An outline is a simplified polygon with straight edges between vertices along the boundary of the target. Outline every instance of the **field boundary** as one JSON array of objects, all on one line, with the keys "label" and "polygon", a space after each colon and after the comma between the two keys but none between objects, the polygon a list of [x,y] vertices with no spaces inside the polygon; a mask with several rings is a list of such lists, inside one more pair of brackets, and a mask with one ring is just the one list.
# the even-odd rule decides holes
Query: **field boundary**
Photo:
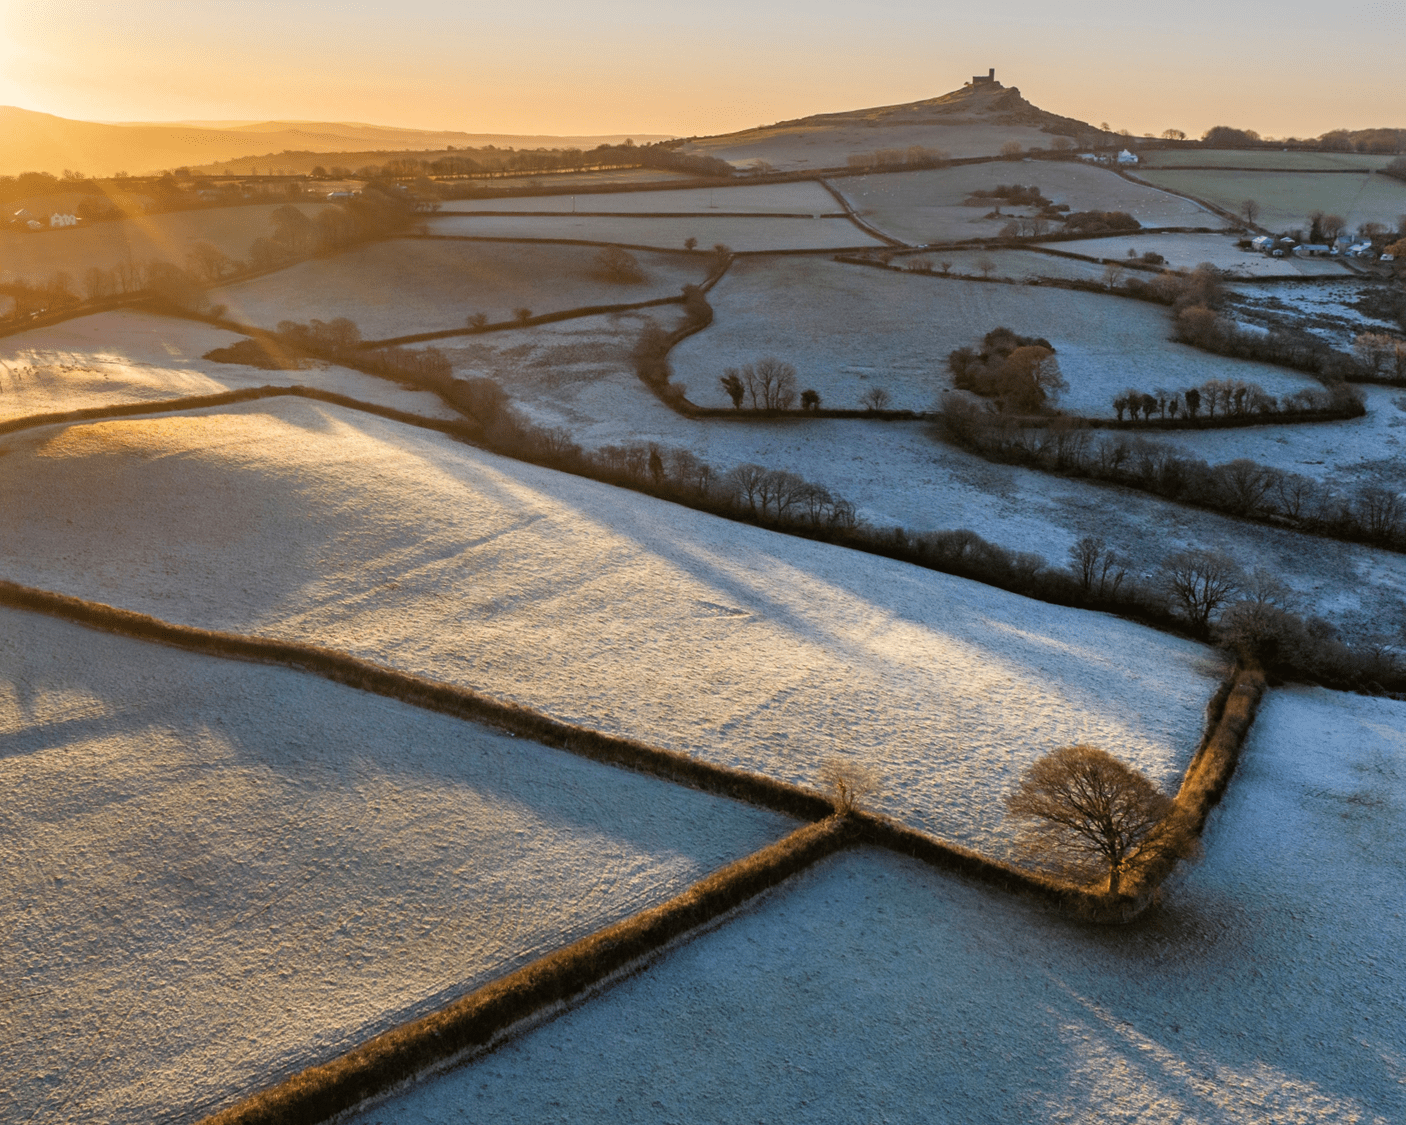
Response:
[{"label": "field boundary", "polygon": [[24,416],[0,421],[0,436],[46,426],[89,422],[128,417],[179,412],[224,406],[281,397],[294,397],[323,402],[375,415],[406,424],[476,441],[482,430],[475,422],[431,418],[355,399],[341,394],[299,384],[285,385],[270,384],[207,395],[117,404]]},{"label": "field boundary", "polygon": [[[703,761],[693,756],[558,720],[523,705],[493,699],[477,691],[377,665],[341,651],[302,642],[230,633],[171,623],[149,615],[0,579],[0,606],[46,615],[113,634],[214,657],[281,666],[426,710],[493,727],[572,754],[806,820],[823,821],[835,811],[833,801],[825,795],[763,775]],[[996,860],[879,815],[857,811],[850,813],[865,840],[1006,890],[1032,895],[1077,917],[1104,922],[1129,921],[1148,906],[1154,886],[1139,893],[1110,895]],[[1207,728],[1181,781],[1178,799],[1185,806],[1188,826],[1198,836],[1210,808],[1223,792],[1266,682],[1260,668],[1240,665],[1218,689],[1207,708]]]},{"label": "field boundary", "polygon": [[541,217],[576,217],[662,219],[696,218],[789,219],[813,220],[818,219],[844,219],[850,217],[842,212],[813,213],[807,212],[731,212],[711,211],[689,212],[537,211],[445,210],[434,212],[433,217],[520,217],[524,218]]},{"label": "field boundary", "polygon": [[521,705],[495,699],[474,690],[379,666],[344,652],[312,644],[210,630],[178,624],[101,603],[26,586],[0,579],[0,605],[45,614],[114,634],[216,657],[282,666],[427,710],[480,723],[550,747],[810,821],[824,818],[833,810],[828,798],[795,785],[694,758],[684,752],[668,750],[561,721]]},{"label": "field boundary", "polygon": [[377,1036],[328,1063],[309,1068],[204,1120],[203,1125],[304,1125],[327,1120],[493,1048],[512,1034],[641,968],[672,945],[845,846],[855,828],[845,817],[829,816],[719,870],[663,904],[644,911],[545,956],[427,1015]]},{"label": "field boundary", "polygon": [[888,234],[861,217],[849,199],[825,177],[817,177],[816,181],[832,195],[841,205],[851,222],[865,232],[894,248],[907,249],[913,248],[913,244],[904,241]]}]

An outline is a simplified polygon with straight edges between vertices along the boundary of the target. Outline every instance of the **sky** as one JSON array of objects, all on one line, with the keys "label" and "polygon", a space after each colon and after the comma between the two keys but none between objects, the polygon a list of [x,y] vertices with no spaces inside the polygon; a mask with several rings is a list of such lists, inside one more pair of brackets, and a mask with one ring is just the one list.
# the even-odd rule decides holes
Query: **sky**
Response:
[{"label": "sky", "polygon": [[462,131],[571,135],[617,133],[707,135],[816,113],[911,101],[946,93],[991,66],[1040,108],[1141,134],[1177,127],[1196,137],[1216,123],[1255,129],[1268,136],[1314,136],[1336,127],[1406,126],[1406,24],[1399,1],[1340,0],[1328,9],[1299,0],[1185,0],[1173,6],[1138,0],[1058,3],[1012,0],[991,4],[903,0],[697,0],[534,0],[489,4],[471,0],[401,0],[391,5],[322,0],[124,0],[120,5],[71,0],[0,0],[0,103],[86,120],[336,120]]}]

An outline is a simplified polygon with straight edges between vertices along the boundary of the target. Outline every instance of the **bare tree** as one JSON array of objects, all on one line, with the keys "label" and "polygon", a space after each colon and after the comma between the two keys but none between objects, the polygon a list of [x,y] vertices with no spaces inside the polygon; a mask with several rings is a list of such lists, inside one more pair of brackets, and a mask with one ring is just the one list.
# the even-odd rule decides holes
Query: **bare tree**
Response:
[{"label": "bare tree", "polygon": [[1099,561],[1103,554],[1106,545],[1104,540],[1095,536],[1085,536],[1068,549],[1072,569],[1079,580],[1081,587],[1086,594],[1092,592]]},{"label": "bare tree", "polygon": [[869,389],[861,398],[861,403],[870,413],[888,408],[891,401],[891,395],[883,388],[875,387]]},{"label": "bare tree", "polygon": [[981,256],[976,263],[977,269],[981,272],[984,278],[989,278],[996,268],[996,264],[994,260],[988,256]]},{"label": "bare tree", "polygon": [[1239,566],[1225,552],[1196,549],[1173,554],[1162,563],[1161,574],[1163,585],[1174,603],[1181,608],[1196,627],[1203,629],[1208,626],[1211,616],[1239,590],[1243,578]]},{"label": "bare tree", "polygon": [[1107,874],[1109,893],[1117,893],[1132,861],[1165,849],[1173,842],[1168,820],[1174,802],[1141,773],[1100,749],[1086,744],[1059,748],[1040,757],[1025,771],[1016,789],[1007,798],[1008,812],[1027,823],[1021,841],[1030,854],[1086,869],[1094,865]]},{"label": "bare tree", "polygon": [[526,307],[521,307],[513,310],[513,317],[520,323],[525,323],[531,319],[533,314],[531,309]]},{"label": "bare tree", "polygon": [[861,803],[877,789],[878,779],[874,771],[864,764],[851,759],[833,756],[826,759],[819,770],[819,781],[829,793],[837,813],[843,815],[854,811],[860,807]]},{"label": "bare tree", "polygon": [[746,365],[741,373],[755,409],[788,409],[794,404],[796,393],[796,368],[774,357],[765,357],[754,365]]},{"label": "bare tree", "polygon": [[476,331],[480,331],[486,327],[489,322],[488,315],[482,312],[472,313],[466,318],[466,326]]},{"label": "bare tree", "polygon": [[1260,213],[1260,205],[1256,200],[1247,198],[1241,202],[1239,212],[1245,217],[1247,224],[1254,225]]}]

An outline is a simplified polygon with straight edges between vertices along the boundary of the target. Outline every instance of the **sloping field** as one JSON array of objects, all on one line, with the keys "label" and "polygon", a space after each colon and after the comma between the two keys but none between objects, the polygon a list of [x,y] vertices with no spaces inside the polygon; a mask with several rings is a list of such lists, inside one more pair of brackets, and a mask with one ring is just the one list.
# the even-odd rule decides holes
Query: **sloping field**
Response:
[{"label": "sloping field", "polygon": [[[205,209],[157,214],[32,234],[0,229],[0,281],[22,279],[38,283],[46,281],[57,271],[70,273],[75,291],[81,292],[82,273],[90,267],[110,268],[130,258],[140,264],[156,258],[183,267],[196,242],[207,241],[237,260],[247,260],[251,242],[272,232],[271,214],[284,204]],[[322,204],[295,204],[305,214],[314,215]]]},{"label": "sloping field", "polygon": [[130,310],[119,310],[66,321],[56,325],[0,338],[0,420],[35,414],[209,394],[248,387],[302,384],[429,417],[456,419],[463,417],[437,396],[342,367],[318,362],[299,370],[269,370],[202,359],[206,351],[231,345],[244,337],[202,324]]},{"label": "sloping field", "polygon": [[942,272],[945,264],[951,267],[949,273],[956,276],[1003,278],[1020,281],[1051,278],[1104,282],[1104,267],[1099,264],[1045,254],[1032,250],[987,250],[979,247],[968,249],[944,249],[894,258],[894,264],[904,266],[913,263],[925,263],[936,272]]},{"label": "sloping field", "polygon": [[951,350],[978,342],[998,325],[1050,340],[1070,389],[1059,401],[1063,409],[1090,416],[1112,416],[1111,399],[1129,385],[1182,389],[1219,377],[1259,382],[1270,393],[1281,394],[1318,384],[1270,365],[1214,356],[1168,340],[1170,326],[1166,310],[1143,302],[1066,290],[920,277],[815,259],[738,262],[709,295],[716,312],[712,327],[684,341],[672,354],[674,367],[698,404],[730,405],[717,379],[725,370],[772,354],[797,366],[799,387],[814,387],[830,407],[859,407],[862,394],[875,385],[889,390],[895,407],[928,410],[952,383],[945,362]]},{"label": "sloping field", "polygon": [[601,927],[678,893],[711,870],[784,836],[790,822],[780,816],[596,763],[294,672],[185,654],[14,611],[0,611],[0,780],[6,793],[0,849],[8,876],[0,890],[6,1079],[0,1086],[0,1119],[17,1122],[98,1121],[136,1125],[191,1120],[276,1077],[318,1061]]},{"label": "sloping field", "polygon": [[1261,206],[1256,222],[1268,230],[1309,229],[1308,215],[1317,210],[1343,217],[1351,231],[1370,220],[1394,227],[1402,214],[1406,214],[1406,184],[1382,175],[1360,175],[1204,170],[1144,169],[1137,174],[1152,184],[1185,192],[1237,213],[1245,199],[1253,199]]},{"label": "sloping field", "polygon": [[1295,171],[1330,171],[1344,169],[1381,169],[1393,160],[1393,156],[1355,153],[1196,149],[1192,150],[1143,150],[1140,154],[1142,168],[1170,168],[1195,167],[1241,169],[1279,169]]},{"label": "sloping field", "polygon": [[[566,427],[576,441],[589,448],[641,441],[688,450],[724,471],[744,462],[793,471],[854,502],[861,516],[877,526],[900,526],[919,531],[967,527],[1010,549],[1037,552],[1058,568],[1068,547],[1083,535],[1098,535],[1130,560],[1133,574],[1153,574],[1167,553],[1218,544],[1248,568],[1265,566],[1297,591],[1304,603],[1342,627],[1376,634],[1406,611],[1406,574],[1396,553],[1259,526],[1127,491],[992,463],[936,440],[925,423],[873,423],[860,420],[690,420],[661,404],[637,379],[627,357],[643,319],[597,317],[484,337],[463,348],[448,347],[459,375],[493,375],[511,390],[515,407],[545,428]],[[1217,462],[1246,455],[1278,464],[1320,459],[1319,425],[1223,431],[1228,447],[1208,446],[1202,454]],[[1394,459],[1398,394],[1369,393],[1370,416],[1341,426],[1365,427],[1360,458],[1344,440],[1341,460],[1325,464],[1363,464],[1381,433],[1388,445],[1379,456]],[[697,388],[703,394],[715,376],[705,366]],[[1384,460],[1380,471],[1362,470],[1383,479],[1397,470]],[[1330,469],[1304,465],[1298,471],[1331,475]],[[1334,423],[1325,429],[1346,438],[1347,432]],[[1190,435],[1194,442],[1217,434]],[[1323,435],[1324,445],[1341,439]],[[1305,453],[1295,452],[1302,437]]]},{"label": "sloping field", "polygon": [[1215,464],[1245,458],[1314,479],[1334,483],[1350,492],[1369,482],[1406,490],[1406,395],[1401,388],[1361,386],[1369,413],[1360,418],[1296,427],[1258,427],[1246,430],[1182,431],[1159,439]]},{"label": "sloping field", "polygon": [[549,190],[562,186],[605,184],[627,184],[665,182],[692,179],[691,174],[641,167],[596,171],[568,172],[494,177],[473,183],[474,187],[482,186],[490,188],[525,188]]},{"label": "sloping field", "polygon": [[529,240],[552,239],[583,240],[682,250],[687,239],[693,238],[702,249],[722,244],[739,251],[802,250],[879,246],[883,244],[846,219],[796,219],[765,217],[643,218],[623,214],[617,217],[531,215],[513,216],[473,215],[441,215],[429,217],[428,226],[431,235],[470,236]]},{"label": "sloping field", "polygon": [[1136,257],[1148,252],[1160,253],[1166,260],[1166,269],[1187,270],[1208,262],[1232,277],[1322,277],[1330,279],[1352,276],[1350,270],[1336,259],[1272,258],[1255,251],[1239,249],[1235,237],[1197,233],[1151,233],[1066,241],[1050,244],[1053,249],[1116,261],[1125,260],[1133,250]]},{"label": "sloping field", "polygon": [[510,320],[518,307],[542,313],[592,305],[628,303],[678,295],[684,285],[703,282],[708,266],[701,257],[640,253],[635,255],[644,276],[640,282],[622,283],[608,279],[601,268],[596,247],[529,246],[405,239],[378,242],[333,257],[315,259],[269,275],[214,291],[211,300],[228,305],[232,319],[271,328],[282,320],[306,321],[344,316],[356,322],[368,339],[463,327],[468,316],[482,311],[494,322]]},{"label": "sloping field", "polygon": [[0,575],[191,624],[313,641],[538,708],[560,718],[810,785],[831,755],[854,755],[883,775],[879,806],[915,825],[1001,853],[1008,847],[1001,801],[1022,766],[1045,749],[1077,740],[1108,745],[1170,787],[1187,763],[1218,671],[1212,654],[1200,647],[1113,619],[1049,606],[897,563],[742,526],[576,478],[494,457],[436,436],[318,403],[278,402],[230,411],[35,431],[0,442]]},{"label": "sloping field", "polygon": [[509,1123],[622,1121],[981,1123],[1114,1122],[1148,1125],[1383,1125],[1406,1117],[1399,1061],[1406,1050],[1406,1001],[1397,920],[1405,908],[1406,704],[1287,690],[1269,697],[1225,802],[1213,816],[1204,863],[1188,871],[1166,911],[1132,928],[1083,928],[887,853],[861,852],[830,858],[722,929],[677,950],[658,966],[490,1055],[354,1118],[358,1125],[445,1125],[463,1118]]},{"label": "sloping field", "polygon": [[[865,219],[892,236],[917,244],[997,236],[1012,216],[1029,212],[991,199],[978,206],[964,205],[971,192],[1009,184],[1037,185],[1052,202],[1069,204],[1073,211],[1128,211],[1145,226],[1222,226],[1224,221],[1189,200],[1131,182],[1108,169],[1070,162],[999,162],[942,169],[837,178],[833,182]],[[999,203],[1004,216],[998,219],[982,218]]]},{"label": "sloping field", "polygon": [[803,182],[768,185],[743,185],[722,187],[563,196],[559,195],[502,199],[459,200],[446,202],[437,214],[470,213],[478,211],[553,212],[567,211],[630,213],[693,213],[715,211],[729,213],[835,214],[841,209],[833,196],[816,182]]},{"label": "sloping field", "polygon": [[457,378],[488,377],[497,380],[526,415],[551,427],[566,425],[576,429],[608,416],[617,420],[624,440],[629,440],[628,432],[657,401],[635,375],[630,355],[647,323],[654,322],[672,330],[681,319],[677,307],[662,307],[639,312],[585,317],[522,329],[514,329],[442,341],[438,346],[452,362]]},{"label": "sloping field", "polygon": [[1049,148],[1052,136],[1035,127],[978,122],[958,124],[913,123],[872,126],[858,120],[836,124],[811,122],[783,124],[690,142],[680,151],[717,157],[744,169],[761,161],[781,170],[844,168],[850,155],[868,156],[881,149],[906,149],[914,145],[939,150],[954,158],[998,155],[1005,144],[1013,141],[1027,148]]}]

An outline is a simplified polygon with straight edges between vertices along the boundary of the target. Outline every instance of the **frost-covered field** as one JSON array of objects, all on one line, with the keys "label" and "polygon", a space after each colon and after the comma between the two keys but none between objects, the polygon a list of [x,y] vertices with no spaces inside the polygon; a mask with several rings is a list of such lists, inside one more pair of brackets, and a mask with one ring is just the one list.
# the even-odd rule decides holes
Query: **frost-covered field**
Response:
[{"label": "frost-covered field", "polygon": [[[1023,281],[1031,279],[1052,278],[1104,282],[1104,268],[1101,264],[1061,257],[1032,250],[988,250],[976,249],[944,249],[893,258],[894,264],[902,266],[912,263],[925,263],[939,274],[946,264],[953,275],[1000,278]],[[984,267],[988,262],[991,266],[989,273]]]},{"label": "frost-covered field", "polygon": [[1246,458],[1315,479],[1334,483],[1351,490],[1371,481],[1406,488],[1406,388],[1365,386],[1358,388],[1366,400],[1368,412],[1364,417],[1344,421],[1298,426],[1266,426],[1239,430],[1183,431],[1155,439],[1177,446],[1212,463]]},{"label": "frost-covered field", "polygon": [[[1099,535],[1130,560],[1134,573],[1151,575],[1168,552],[1211,545],[1227,550],[1246,567],[1264,566],[1283,577],[1308,606],[1343,626],[1376,634],[1406,611],[1406,573],[1397,554],[1250,524],[1135,493],[988,462],[931,438],[923,423],[872,424],[860,421],[691,421],[670,411],[639,383],[627,358],[642,319],[598,317],[530,330],[496,333],[471,349],[448,348],[459,375],[494,375],[509,389],[519,410],[544,427],[564,426],[586,448],[639,441],[687,449],[723,470],[747,461],[797,472],[855,503],[861,516],[877,526],[900,526],[918,531],[967,527],[1008,548],[1039,553],[1055,566],[1063,565],[1067,548],[1083,535]],[[1372,390],[1368,418],[1324,426],[1267,427],[1165,437],[1214,462],[1249,456],[1311,475],[1329,476],[1345,465],[1344,483],[1354,483],[1353,470],[1389,479],[1393,464],[1372,465],[1371,457],[1394,458],[1398,394]]]},{"label": "frost-covered field", "polygon": [[1222,150],[1197,148],[1188,150],[1143,150],[1140,168],[1176,168],[1190,166],[1229,169],[1238,169],[1307,171],[1345,169],[1381,169],[1393,160],[1394,156],[1344,152],[1321,152],[1266,150]]},{"label": "frost-covered field", "polygon": [[684,152],[714,156],[744,168],[762,161],[780,170],[844,168],[850,155],[870,155],[879,149],[905,149],[914,145],[943,151],[952,157],[994,156],[1011,140],[1026,148],[1049,147],[1050,135],[1034,127],[980,123],[947,124],[929,123],[897,124],[886,122],[881,130],[870,127],[863,121],[836,123],[778,125],[693,141],[683,147]]},{"label": "frost-covered field", "polygon": [[1052,746],[1083,740],[1107,745],[1172,787],[1193,750],[1218,668],[1208,649],[1114,619],[1050,606],[895,562],[746,527],[591,482],[494,457],[430,434],[320,404],[281,401],[254,408],[29,432],[0,442],[0,575],[192,624],[314,641],[539,708],[561,718],[810,785],[831,754],[867,760],[883,776],[881,807],[912,824],[1001,854],[1008,847],[1003,798],[1022,765]]},{"label": "frost-covered field", "polygon": [[132,1123],[188,1121],[273,1079],[332,1056],[367,1037],[684,889],[703,875],[786,834],[791,822],[771,813],[596,763],[292,671],[196,656],[94,632],[48,618],[0,610],[0,778],[5,794],[0,851],[7,875],[0,890],[6,1079],[0,1086],[0,1120]]},{"label": "frost-covered field", "polygon": [[658,218],[632,217],[626,214],[605,217],[540,215],[504,216],[441,213],[428,219],[430,234],[530,240],[573,239],[682,250],[687,239],[694,238],[703,249],[722,244],[738,251],[813,250],[878,246],[883,244],[845,218],[793,219],[763,216],[749,217]]},{"label": "frost-covered field", "polygon": [[1211,234],[1163,232],[1066,241],[1051,244],[1054,249],[1115,261],[1127,260],[1131,249],[1136,257],[1150,251],[1161,254],[1166,260],[1166,269],[1186,270],[1208,262],[1232,277],[1322,277],[1326,279],[1343,279],[1351,275],[1347,267],[1337,260],[1325,259],[1274,258],[1239,248],[1235,237]]},{"label": "frost-covered field", "polygon": [[1137,175],[1151,183],[1188,193],[1236,213],[1245,199],[1253,199],[1261,206],[1256,222],[1269,230],[1308,228],[1308,216],[1317,209],[1343,217],[1351,231],[1370,220],[1394,227],[1400,215],[1406,212],[1406,184],[1379,174],[1368,175],[1173,169],[1141,169]]},{"label": "frost-covered field", "polygon": [[519,307],[542,313],[590,305],[619,304],[677,295],[684,285],[704,281],[708,266],[702,257],[641,252],[635,255],[644,276],[640,282],[620,283],[605,278],[597,260],[600,249],[579,246],[529,245],[403,239],[375,243],[331,257],[315,259],[266,276],[213,291],[211,300],[228,305],[231,319],[272,329],[281,320],[307,321],[345,316],[356,322],[368,339],[463,327],[469,315],[482,312],[495,322],[510,320]]},{"label": "frost-covered field", "polygon": [[631,213],[703,212],[807,214],[817,216],[841,212],[839,202],[821,185],[812,180],[793,183],[629,192],[616,194],[559,195],[497,199],[454,200],[445,202],[438,214],[470,213],[482,211],[555,212],[565,211]]},{"label": "frost-covered field", "polygon": [[[252,240],[272,233],[271,215],[281,204],[169,212],[33,234],[0,229],[0,282],[18,278],[38,283],[47,281],[57,270],[69,273],[75,290],[81,290],[83,272],[92,266],[109,269],[130,258],[140,265],[157,258],[181,267],[187,266],[187,256],[199,241],[209,242],[236,260],[247,260]],[[304,213],[314,217],[324,204],[295,204]]]},{"label": "frost-covered field", "polygon": [[158,316],[133,310],[119,310],[71,320],[52,326],[0,338],[0,419],[50,412],[217,393],[249,387],[302,384],[429,417],[461,418],[436,395],[404,388],[395,383],[322,362],[297,370],[269,370],[202,359],[204,352],[236,343],[242,336],[195,322]]},{"label": "frost-covered field", "polygon": [[[996,236],[1014,214],[1027,214],[1024,208],[1013,209],[999,200],[988,200],[977,206],[963,205],[972,190],[989,190],[1001,184],[1037,185],[1054,203],[1068,203],[1073,211],[1128,211],[1145,226],[1223,226],[1222,220],[1190,200],[1126,180],[1110,170],[1080,164],[1044,161],[960,166],[953,168],[838,178],[832,182],[847,197],[862,216],[889,235],[919,244]],[[998,204],[1006,217],[995,219],[982,218]]]},{"label": "frost-covered field", "polygon": [[1183,389],[1213,378],[1251,380],[1277,396],[1318,384],[1304,376],[1270,365],[1215,356],[1169,340],[1170,326],[1166,310],[1146,303],[1092,293],[905,275],[819,259],[739,261],[709,295],[717,314],[712,327],[685,340],[670,356],[692,399],[702,405],[730,405],[717,379],[725,370],[772,354],[797,366],[799,387],[814,387],[830,407],[857,407],[864,392],[876,385],[890,391],[894,407],[927,410],[952,383],[945,359],[955,348],[974,344],[998,325],[1051,340],[1069,389],[1059,406],[1082,415],[1111,416],[1111,399],[1128,386]]},{"label": "frost-covered field", "polygon": [[1211,821],[1204,862],[1186,875],[1163,912],[1130,928],[1079,928],[1027,905],[889,854],[868,850],[832,858],[735,919],[600,997],[486,1056],[358,1116],[357,1125],[434,1125],[467,1119],[501,1122],[825,1122],[1138,1123],[1142,1125],[1386,1125],[1406,1119],[1406,1009],[1400,919],[1405,908],[1406,704],[1290,689],[1268,698],[1230,791]]}]

